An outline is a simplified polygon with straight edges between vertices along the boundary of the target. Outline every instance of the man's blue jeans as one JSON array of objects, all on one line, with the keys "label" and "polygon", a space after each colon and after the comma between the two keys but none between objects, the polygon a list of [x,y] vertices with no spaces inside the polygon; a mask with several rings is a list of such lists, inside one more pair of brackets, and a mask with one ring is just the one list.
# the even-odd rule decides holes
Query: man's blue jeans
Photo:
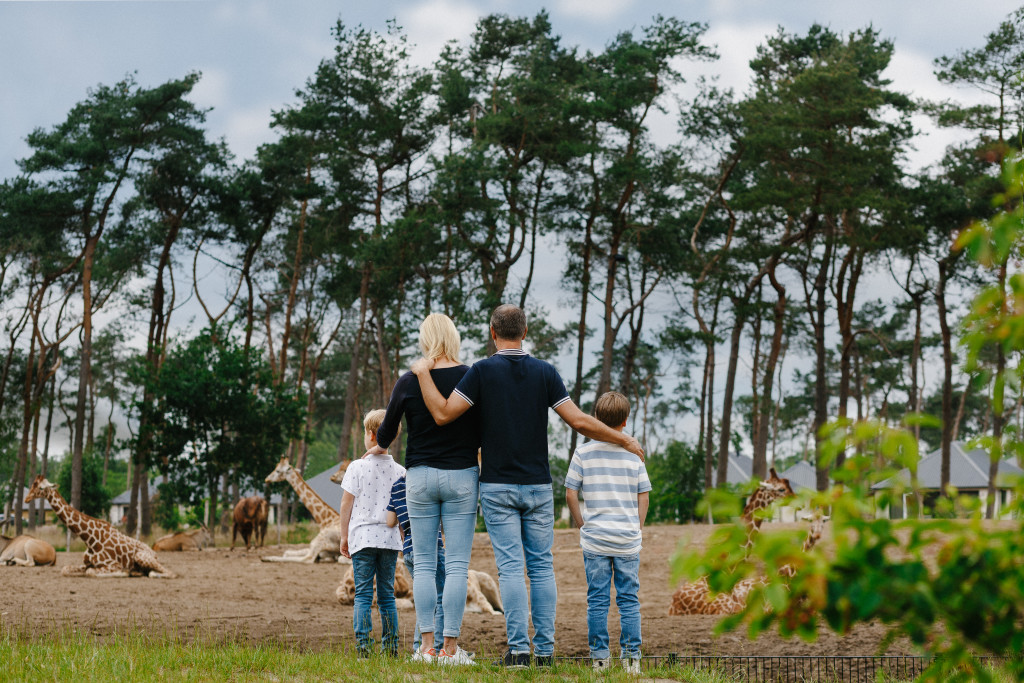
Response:
[{"label": "man's blue jeans", "polygon": [[554,512],[551,484],[533,485],[482,483],[480,485],[482,509],[499,573],[499,587],[504,608],[509,649],[514,653],[530,653],[527,592],[523,573],[524,565],[530,581],[529,609],[534,629],[534,656],[552,656],[554,651],[555,616],[557,597],[552,555]]},{"label": "man's blue jeans", "polygon": [[[437,591],[437,596],[435,612],[434,633],[443,633],[444,621],[442,598],[445,581],[445,570],[444,553],[442,549],[438,547],[438,554],[437,569],[435,575],[435,584]],[[403,560],[410,577],[415,581],[415,567],[412,553],[403,556]],[[421,633],[417,622],[414,631],[413,650],[419,650],[421,643]]]},{"label": "man's blue jeans", "polygon": [[382,640],[383,650],[388,653],[397,653],[398,639],[398,618],[394,594],[394,582],[398,551],[389,549],[373,548],[364,548],[351,555],[355,587],[353,618],[353,623],[357,647],[360,652],[368,652],[373,645],[371,608],[374,590],[374,580],[376,577],[378,609],[382,624]]},{"label": "man's blue jeans", "polygon": [[607,622],[610,603],[611,586],[614,580],[617,605],[620,617],[620,639],[621,655],[623,659],[640,657],[641,635],[640,603],[638,598],[639,582],[639,554],[624,556],[597,555],[584,551],[584,563],[588,587],[587,600],[588,641],[591,658],[604,659],[609,657],[609,639]]},{"label": "man's blue jeans", "polygon": [[413,581],[414,600],[418,627],[421,632],[431,632],[435,627],[434,606],[437,600],[438,586],[436,579],[438,556],[437,532],[442,523],[445,536],[444,563],[444,581],[442,585],[443,632],[434,631],[435,648],[442,647],[441,637],[456,637],[460,635],[466,600],[468,572],[476,520],[476,505],[478,493],[478,467],[473,467],[461,470],[448,470],[416,465],[407,471],[406,490],[407,504],[413,543],[415,571]]}]

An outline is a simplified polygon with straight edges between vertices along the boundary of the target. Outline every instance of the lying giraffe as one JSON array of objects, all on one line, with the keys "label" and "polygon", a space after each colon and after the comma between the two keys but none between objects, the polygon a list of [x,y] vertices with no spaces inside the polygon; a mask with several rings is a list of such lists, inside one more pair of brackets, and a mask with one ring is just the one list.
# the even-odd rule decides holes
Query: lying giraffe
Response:
[{"label": "lying giraffe", "polygon": [[[757,586],[767,584],[767,579],[761,576],[744,578],[736,584],[730,593],[721,593],[711,598],[707,577],[702,577],[696,581],[685,584],[674,592],[668,615],[692,615],[696,614],[711,615],[736,614],[745,609],[750,592]],[[812,521],[810,529],[802,547],[804,553],[809,552],[820,539],[824,525],[824,519],[817,515]],[[797,571],[790,563],[779,568],[779,574],[790,580]]]},{"label": "lying giraffe", "polygon": [[0,535],[0,565],[40,566],[55,565],[56,561],[56,553],[54,548],[51,544],[28,535],[23,534],[12,538]]},{"label": "lying giraffe", "polygon": [[162,566],[157,559],[155,552],[145,544],[120,532],[107,522],[87,515],[75,509],[60,495],[55,486],[42,475],[38,475],[25,499],[26,502],[39,498],[45,498],[68,529],[83,539],[87,546],[82,566],[63,566],[62,576],[86,576],[112,578],[145,575],[155,578],[175,578],[175,574]]},{"label": "lying giraffe", "polygon": [[[746,601],[746,595],[752,586],[746,587],[746,592],[734,590],[732,594],[720,594],[709,600],[709,588],[705,576],[697,580],[683,585],[673,593],[669,615],[702,614],[729,614],[742,610]],[[778,477],[773,466],[769,471],[769,478],[762,481],[748,499],[741,515],[747,529],[746,541],[743,546],[748,553],[763,520],[754,513],[758,510],[765,509],[777,500],[789,498],[795,495],[788,479]]]},{"label": "lying giraffe", "polygon": [[[340,554],[341,530],[341,518],[340,513],[327,504],[308,484],[297,470],[289,464],[288,457],[283,457],[273,472],[264,479],[268,483],[286,481],[292,486],[296,493],[321,529],[306,550],[286,550],[283,556],[272,556],[260,557],[263,562],[290,562],[313,563],[323,558],[334,560],[340,563],[350,564],[351,560]],[[338,471],[343,473],[347,465],[347,460]]]}]

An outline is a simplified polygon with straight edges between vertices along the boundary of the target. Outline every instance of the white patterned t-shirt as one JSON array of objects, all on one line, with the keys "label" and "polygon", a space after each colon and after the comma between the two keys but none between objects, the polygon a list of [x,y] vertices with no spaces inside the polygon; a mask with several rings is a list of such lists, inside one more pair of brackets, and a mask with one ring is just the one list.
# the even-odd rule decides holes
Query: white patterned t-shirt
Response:
[{"label": "white patterned t-shirt", "polygon": [[342,489],[355,497],[349,525],[348,534],[349,553],[354,554],[364,548],[403,549],[398,527],[388,527],[386,523],[386,509],[390,500],[391,488],[395,481],[405,474],[405,468],[395,462],[389,453],[356,460],[349,464],[342,482]]}]

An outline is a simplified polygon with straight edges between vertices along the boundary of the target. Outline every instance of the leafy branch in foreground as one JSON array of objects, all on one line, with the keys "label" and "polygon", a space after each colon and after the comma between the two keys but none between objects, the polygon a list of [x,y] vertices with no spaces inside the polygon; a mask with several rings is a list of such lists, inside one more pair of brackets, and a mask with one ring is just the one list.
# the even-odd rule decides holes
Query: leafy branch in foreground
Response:
[{"label": "leafy branch in foreground", "polygon": [[[797,554],[794,532],[763,534],[756,539],[748,561],[720,549],[736,546],[743,532],[740,524],[716,530],[703,555],[689,556],[681,552],[672,560],[675,577],[705,575],[713,592],[728,592],[740,579],[763,572],[764,580],[752,592],[743,612],[723,618],[715,629],[720,633],[746,625],[751,638],[774,626],[783,635],[815,640],[821,624],[843,636],[860,622],[880,621],[890,627],[882,647],[904,637],[934,659],[922,678],[935,681],[992,680],[992,671],[983,666],[979,656],[1005,657],[1004,669],[1019,680],[1024,674],[1024,534],[1024,478],[1000,483],[1013,486],[1013,500],[1003,510],[1006,521],[986,520],[981,498],[958,494],[951,486],[935,503],[935,519],[888,520],[876,518],[876,510],[909,494],[924,499],[916,477],[919,445],[909,430],[871,421],[838,420],[826,425],[821,435],[821,457],[838,463],[840,454],[849,454],[834,473],[834,485],[826,491],[802,493],[796,505],[830,511],[834,549],[827,557],[820,549]],[[964,339],[972,369],[984,348],[999,347],[1006,362],[995,370],[992,401],[995,413],[1001,412],[1005,392],[1021,385],[1020,351],[1024,350],[1024,275],[1014,274],[979,292],[966,321]],[[1001,213],[964,231],[957,243],[983,266],[1006,272],[1005,263],[1019,255],[1024,227],[1020,200],[1024,186],[1024,159],[1010,159],[1003,177],[1008,191],[998,198]],[[996,466],[1004,452],[1022,453],[1022,447],[1011,430],[983,440]],[[735,510],[737,503],[727,493],[715,492],[706,504]],[[968,519],[944,519],[955,509],[968,511]],[[893,486],[873,491],[872,486],[886,480]],[[795,571],[780,573],[787,564]],[[910,477],[896,476],[905,469]]]}]

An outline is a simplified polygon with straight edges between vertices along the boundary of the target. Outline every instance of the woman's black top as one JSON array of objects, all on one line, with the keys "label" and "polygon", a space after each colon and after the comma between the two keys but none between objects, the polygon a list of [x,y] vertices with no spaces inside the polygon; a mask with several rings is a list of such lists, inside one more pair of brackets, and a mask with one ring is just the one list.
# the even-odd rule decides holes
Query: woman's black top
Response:
[{"label": "woman's black top", "polygon": [[[472,407],[455,421],[443,426],[438,426],[431,415],[423,399],[418,380],[412,372],[406,372],[396,383],[388,404],[385,417],[377,433],[378,444],[386,449],[396,436],[404,413],[408,432],[405,467],[428,466],[446,470],[465,469],[477,466],[477,454],[480,443],[479,421],[476,408]],[[432,379],[440,393],[447,398],[468,370],[469,366],[460,365],[452,367],[430,370]]]}]

